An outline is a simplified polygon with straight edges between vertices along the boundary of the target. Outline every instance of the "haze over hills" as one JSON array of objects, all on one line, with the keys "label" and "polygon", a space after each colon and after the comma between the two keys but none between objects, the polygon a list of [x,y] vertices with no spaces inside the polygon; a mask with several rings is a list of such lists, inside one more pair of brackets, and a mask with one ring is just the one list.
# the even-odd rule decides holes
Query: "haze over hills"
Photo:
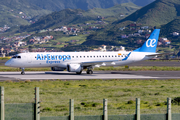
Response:
[{"label": "haze over hills", "polygon": [[27,2],[31,2],[31,3],[36,5],[44,9],[45,9],[53,11],[57,11],[65,9],[65,8],[78,9],[86,10],[94,8],[108,8],[112,7],[117,4],[126,3],[131,2],[139,6],[144,6],[154,1],[155,0],[26,0]]},{"label": "haze over hills", "polygon": [[[50,13],[53,11],[59,11],[68,8],[75,9],[79,9],[86,10],[94,8],[103,8],[103,9],[112,7],[121,3],[124,3],[131,2],[138,5],[142,5],[143,6],[155,0],[1,0],[0,3],[0,10],[1,8],[0,15],[0,26],[7,25],[11,26],[18,25],[28,25],[30,20],[34,20],[32,22],[36,19],[38,19],[40,16],[49,14]],[[21,12],[24,14],[19,14]]]},{"label": "haze over hills", "polygon": [[136,5],[132,3],[123,3],[107,9],[103,9],[99,8],[91,9],[87,11],[86,11],[79,9],[65,9],[58,12],[53,12],[53,13],[46,16],[41,17],[37,22],[29,26],[22,26],[20,27],[20,31],[34,31],[51,28],[60,27],[63,25],[77,24],[82,23],[80,24],[87,22],[85,21],[97,20],[97,16],[101,16],[105,17],[110,16],[114,16],[118,17],[121,15],[126,15],[126,16],[132,13],[138,9],[141,8]]},{"label": "haze over hills", "polygon": [[104,16],[102,17],[111,16],[118,16],[123,15],[127,16],[131,14],[137,10],[141,8],[141,7],[138,6],[133,3],[129,2],[131,3],[124,3],[116,5],[112,7],[106,9],[100,8],[96,8],[90,9],[84,13],[83,14],[83,15],[94,16]]},{"label": "haze over hills", "polygon": [[156,26],[157,25],[167,24],[169,22],[173,20],[178,16],[180,16],[180,0],[157,0],[152,3],[138,10],[129,16],[122,20],[115,22],[115,24],[117,24],[123,21],[127,21],[128,20],[136,22],[143,24]]}]

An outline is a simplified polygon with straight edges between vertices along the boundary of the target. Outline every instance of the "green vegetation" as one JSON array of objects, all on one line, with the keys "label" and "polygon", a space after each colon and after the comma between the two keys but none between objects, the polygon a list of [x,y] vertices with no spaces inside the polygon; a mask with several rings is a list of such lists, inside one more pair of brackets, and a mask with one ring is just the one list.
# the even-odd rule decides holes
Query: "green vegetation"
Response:
[{"label": "green vegetation", "polygon": [[139,23],[144,24],[155,26],[162,25],[162,24],[166,24],[171,21],[175,19],[178,15],[179,17],[180,8],[179,10],[180,2],[179,0],[174,0],[170,2],[168,1],[170,0],[156,0],[156,1],[146,6],[132,14],[123,20],[124,21],[130,20],[131,21],[135,21]]},{"label": "green vegetation", "polygon": [[[40,16],[45,15],[51,13],[51,10],[45,10],[37,6],[27,2],[28,1],[20,1],[22,2],[16,1],[7,0],[4,0],[0,1],[0,27],[3,27],[5,25],[12,26],[23,25],[27,25],[30,23],[27,21],[31,19],[36,19]],[[23,16],[29,17],[28,20],[26,20],[21,18]],[[23,14],[18,14],[21,12],[23,12]]]},{"label": "green vegetation", "polygon": [[0,57],[0,60],[8,60],[12,57]]},{"label": "green vegetation", "polygon": [[140,7],[132,3],[121,3],[123,4],[116,5],[110,8],[104,9],[100,8],[96,8],[90,9],[86,12],[82,14],[86,16],[102,16],[104,17],[115,16],[119,18],[120,18],[120,15],[125,15],[121,17],[121,19],[128,15],[129,15],[139,9],[140,9]]},{"label": "green vegetation", "polygon": [[54,80],[50,81],[48,80],[32,81],[28,80],[24,81],[14,82],[10,80],[4,82],[0,82],[0,86],[5,86],[5,103],[30,103],[34,102],[34,87],[40,87],[41,112],[42,110],[41,116],[67,116],[69,107],[69,99],[74,99],[75,103],[75,115],[102,115],[103,100],[104,98],[108,99],[108,114],[112,115],[119,114],[134,114],[135,110],[135,98],[141,98],[141,113],[144,114],[162,113],[166,113],[166,101],[167,97],[171,97],[176,104],[173,104],[172,109],[172,113],[178,113],[179,104],[179,99],[176,98],[179,97],[180,80],[120,80],[117,79],[113,80],[86,80],[64,81],[58,80],[54,81]]},{"label": "green vegetation", "polygon": [[[126,16],[132,13],[138,9],[141,8],[132,3],[126,3],[118,5],[117,5],[113,7],[106,9],[96,8],[86,11],[79,9],[65,9],[58,12],[53,12],[53,13],[46,16],[41,17],[36,23],[29,26],[21,26],[19,32],[24,31],[35,31],[50,28],[55,28],[60,27],[63,25],[81,24],[90,21],[94,21],[98,20],[96,16],[109,17],[115,16],[116,18],[120,18],[120,15],[124,15]],[[123,18],[122,16],[121,20]],[[115,21],[114,19],[113,21]]]}]

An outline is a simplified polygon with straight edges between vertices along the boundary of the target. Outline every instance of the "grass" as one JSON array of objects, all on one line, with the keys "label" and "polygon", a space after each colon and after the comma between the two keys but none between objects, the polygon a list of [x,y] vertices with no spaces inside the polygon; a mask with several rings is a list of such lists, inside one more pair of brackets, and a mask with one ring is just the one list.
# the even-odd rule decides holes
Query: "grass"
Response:
[{"label": "grass", "polygon": [[[48,81],[50,80],[38,81],[31,81],[29,80],[16,82],[10,81],[0,82],[0,86],[5,86],[5,103],[30,103],[34,102],[34,87],[40,87],[40,91],[41,111],[42,111],[41,116],[67,116],[69,108],[69,99],[74,99],[75,104],[74,109],[75,107],[75,115],[102,115],[103,101],[104,98],[108,99],[108,115],[127,114],[135,114],[135,98],[141,98],[141,112],[142,114],[146,113],[150,114],[155,113],[166,113],[166,101],[167,97],[175,98],[173,97],[179,97],[180,80],[124,80],[114,79],[112,80],[79,80],[73,81],[75,80],[66,81],[56,80]],[[172,105],[172,113],[177,113],[179,112],[178,108],[180,107],[177,105]]]}]

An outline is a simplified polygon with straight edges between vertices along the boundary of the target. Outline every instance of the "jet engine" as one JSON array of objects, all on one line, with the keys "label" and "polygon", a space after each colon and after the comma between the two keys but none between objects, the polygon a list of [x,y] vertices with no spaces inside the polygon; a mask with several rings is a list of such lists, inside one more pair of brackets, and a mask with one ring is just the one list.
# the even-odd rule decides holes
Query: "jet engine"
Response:
[{"label": "jet engine", "polygon": [[83,68],[82,68],[80,64],[68,64],[67,67],[67,71],[70,72],[81,72]]},{"label": "jet engine", "polygon": [[66,68],[56,67],[51,67],[51,70],[54,71],[64,71],[65,69]]}]

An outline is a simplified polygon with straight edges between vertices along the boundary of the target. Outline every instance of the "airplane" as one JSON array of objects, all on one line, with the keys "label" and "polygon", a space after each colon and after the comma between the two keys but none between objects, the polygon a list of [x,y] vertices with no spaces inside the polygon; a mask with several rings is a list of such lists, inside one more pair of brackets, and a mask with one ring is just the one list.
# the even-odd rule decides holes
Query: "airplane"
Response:
[{"label": "airplane", "polygon": [[89,74],[93,74],[93,68],[103,66],[118,66],[127,65],[132,63],[141,61],[151,59],[158,55],[160,55],[160,53],[156,53],[156,49],[158,41],[160,30],[161,29],[155,29],[145,43],[139,48],[133,51],[123,51],[103,52],[37,52],[21,53],[14,56],[9,60],[5,63],[5,66],[13,67],[17,67],[21,69],[21,74],[24,75],[25,73],[25,68],[42,67],[51,67],[52,72],[53,71],[62,71],[66,70],[69,72],[76,72],[76,74],[81,74],[84,69],[87,69],[86,73]]}]

